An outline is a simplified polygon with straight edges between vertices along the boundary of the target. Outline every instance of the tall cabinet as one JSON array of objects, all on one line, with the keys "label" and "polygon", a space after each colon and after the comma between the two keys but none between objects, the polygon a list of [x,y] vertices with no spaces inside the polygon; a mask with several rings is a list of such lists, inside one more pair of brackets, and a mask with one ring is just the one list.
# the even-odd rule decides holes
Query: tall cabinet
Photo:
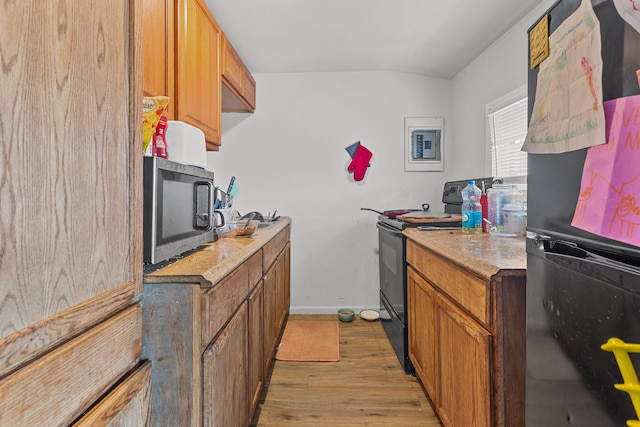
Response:
[{"label": "tall cabinet", "polygon": [[141,178],[141,64],[140,3],[132,0],[106,0],[91,2],[25,0],[0,4],[0,88],[5,104],[0,115],[0,312],[0,425],[147,425],[149,417],[150,366],[140,362],[142,315],[139,301],[142,289]]}]

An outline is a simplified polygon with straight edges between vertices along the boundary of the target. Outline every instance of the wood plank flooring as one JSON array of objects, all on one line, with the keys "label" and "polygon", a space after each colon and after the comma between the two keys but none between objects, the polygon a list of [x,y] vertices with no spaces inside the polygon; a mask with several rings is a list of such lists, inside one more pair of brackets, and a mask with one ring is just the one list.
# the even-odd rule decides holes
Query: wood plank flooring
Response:
[{"label": "wood plank flooring", "polygon": [[[296,362],[276,361],[272,373],[251,426],[258,427],[332,427],[340,425],[380,427],[385,426],[438,427],[442,426],[416,378],[405,374],[399,363],[379,321],[367,322],[356,316],[355,321],[348,323],[340,322],[340,362]],[[337,320],[337,315],[291,315],[289,319],[328,320]]]}]

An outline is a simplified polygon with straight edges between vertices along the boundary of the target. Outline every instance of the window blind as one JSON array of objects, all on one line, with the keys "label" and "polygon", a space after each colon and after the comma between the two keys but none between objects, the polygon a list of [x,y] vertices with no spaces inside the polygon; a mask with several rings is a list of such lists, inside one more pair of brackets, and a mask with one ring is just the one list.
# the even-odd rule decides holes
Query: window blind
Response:
[{"label": "window blind", "polygon": [[502,108],[487,115],[491,152],[492,175],[498,177],[507,177],[526,176],[527,172],[527,153],[521,150],[527,131],[527,98],[525,97]]}]

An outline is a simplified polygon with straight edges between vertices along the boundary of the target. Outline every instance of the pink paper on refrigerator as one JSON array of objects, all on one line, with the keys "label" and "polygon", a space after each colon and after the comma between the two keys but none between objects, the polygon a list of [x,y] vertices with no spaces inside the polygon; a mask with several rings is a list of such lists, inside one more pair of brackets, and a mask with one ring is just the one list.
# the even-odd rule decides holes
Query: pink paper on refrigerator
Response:
[{"label": "pink paper on refrigerator", "polygon": [[640,246],[640,95],[606,101],[604,105],[606,124],[606,144],[596,146],[589,148],[584,166],[579,197],[571,225],[598,235],[630,244],[636,246]]}]

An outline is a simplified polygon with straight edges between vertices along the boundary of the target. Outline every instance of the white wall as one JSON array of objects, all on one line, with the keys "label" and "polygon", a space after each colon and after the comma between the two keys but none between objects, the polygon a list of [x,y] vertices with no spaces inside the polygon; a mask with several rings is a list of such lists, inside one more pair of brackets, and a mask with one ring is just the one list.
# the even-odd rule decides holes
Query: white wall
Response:
[{"label": "white wall", "polygon": [[[334,313],[340,305],[355,308],[378,308],[378,244],[375,223],[378,215],[359,209],[364,206],[380,210],[390,209],[419,208],[422,203],[429,203],[433,210],[442,210],[441,193],[444,182],[490,175],[485,168],[485,104],[527,83],[527,28],[553,4],[554,0],[544,0],[541,4],[450,81],[408,74],[384,72],[273,74],[256,75],[258,105],[255,114],[223,114],[223,144],[220,152],[208,154],[209,167],[216,172],[216,183],[225,189],[232,175],[236,176],[240,191],[234,206],[244,213],[255,210],[265,213],[277,209],[279,214],[292,217],[292,266],[291,313]],[[445,117],[445,172],[404,172],[404,117],[438,117]],[[346,169],[350,159],[344,148],[359,140],[375,154],[364,181],[356,183]]]},{"label": "white wall", "polygon": [[[379,284],[376,222],[377,214],[359,209],[367,206],[378,210],[416,208],[427,201],[434,210],[442,210],[441,191],[446,176],[441,172],[404,172],[404,117],[445,117],[445,170],[451,167],[446,138],[450,127],[449,81],[410,74],[385,72],[340,73],[256,74],[258,106],[254,114],[223,114],[222,151],[208,154],[209,166],[216,174],[216,183],[226,190],[231,174],[236,176],[239,192],[234,205],[242,214],[256,209],[264,214],[277,208],[278,214],[292,217],[292,270],[291,313],[333,313],[341,306],[377,309]],[[356,182],[347,170],[350,158],[345,148],[358,140],[374,153],[364,181]]]},{"label": "white wall", "polygon": [[543,0],[535,9],[521,20],[459,73],[451,80],[452,136],[456,143],[453,149],[453,170],[455,175],[461,177],[491,176],[490,162],[487,158],[485,108],[487,104],[527,83],[528,43],[527,30],[554,4],[556,0]]}]

